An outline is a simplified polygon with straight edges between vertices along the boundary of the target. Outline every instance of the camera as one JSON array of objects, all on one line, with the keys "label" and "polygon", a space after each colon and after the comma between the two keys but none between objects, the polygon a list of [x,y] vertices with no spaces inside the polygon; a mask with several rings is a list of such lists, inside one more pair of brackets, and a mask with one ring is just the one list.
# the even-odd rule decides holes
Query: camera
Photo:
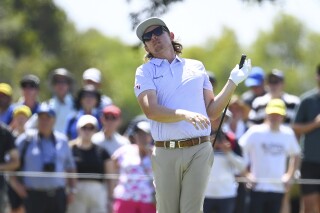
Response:
[{"label": "camera", "polygon": [[43,171],[46,172],[55,172],[55,164],[53,163],[44,163],[43,166]]}]

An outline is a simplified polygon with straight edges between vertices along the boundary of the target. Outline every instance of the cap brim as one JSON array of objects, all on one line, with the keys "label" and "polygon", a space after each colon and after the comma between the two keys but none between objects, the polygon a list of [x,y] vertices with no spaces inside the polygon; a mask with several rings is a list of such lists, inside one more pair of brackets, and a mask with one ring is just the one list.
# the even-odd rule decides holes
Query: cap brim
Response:
[{"label": "cap brim", "polygon": [[139,24],[136,30],[136,34],[138,38],[142,41],[143,41],[142,37],[144,33],[148,27],[156,25],[160,26],[164,26],[167,27],[165,23],[165,22],[160,19],[155,17],[150,17],[152,18],[147,19]]},{"label": "cap brim", "polygon": [[262,84],[262,82],[258,80],[249,78],[247,80],[246,78],[245,84],[247,87],[258,86]]},{"label": "cap brim", "polygon": [[286,115],[286,111],[282,109],[278,108],[270,108],[268,109],[267,107],[266,112],[266,114],[278,114],[284,116]]}]

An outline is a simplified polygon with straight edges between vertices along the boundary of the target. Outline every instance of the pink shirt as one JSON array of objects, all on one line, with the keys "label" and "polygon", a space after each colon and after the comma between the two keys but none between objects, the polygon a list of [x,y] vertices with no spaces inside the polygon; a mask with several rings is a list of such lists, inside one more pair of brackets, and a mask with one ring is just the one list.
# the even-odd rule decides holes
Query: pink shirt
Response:
[{"label": "pink shirt", "polygon": [[152,182],[152,173],[151,160],[150,156],[146,156],[142,160],[139,154],[138,146],[134,144],[125,145],[116,150],[113,156],[117,160],[119,167],[119,175],[120,173],[119,181],[117,185],[114,190],[114,198],[118,199],[149,203],[153,202],[154,188]]}]

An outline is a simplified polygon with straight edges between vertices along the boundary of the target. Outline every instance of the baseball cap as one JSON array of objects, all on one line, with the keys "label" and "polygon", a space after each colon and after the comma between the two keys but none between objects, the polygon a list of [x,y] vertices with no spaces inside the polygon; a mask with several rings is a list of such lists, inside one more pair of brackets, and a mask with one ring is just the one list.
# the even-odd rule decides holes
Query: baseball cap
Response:
[{"label": "baseball cap", "polygon": [[83,74],[83,80],[90,80],[94,82],[99,83],[101,82],[101,71],[99,69],[95,68],[90,68],[86,70],[85,70]]},{"label": "baseball cap", "polygon": [[2,93],[8,96],[12,96],[12,89],[10,85],[6,83],[0,83],[0,93]]},{"label": "baseball cap", "polygon": [[29,107],[25,105],[20,105],[16,107],[15,107],[13,111],[13,117],[17,116],[19,114],[23,114],[27,117],[29,117],[33,114],[32,113]]},{"label": "baseball cap", "polygon": [[258,86],[263,84],[264,80],[264,76],[265,76],[264,70],[260,67],[255,66],[257,67],[252,67],[252,69],[248,77],[245,81],[245,85],[248,87]]},{"label": "baseball cap", "polygon": [[284,101],[280,99],[271,99],[267,105],[266,108],[266,114],[278,114],[284,116],[286,115],[286,107]]},{"label": "baseball cap", "polygon": [[148,27],[156,25],[163,26],[167,28],[168,28],[164,21],[159,18],[155,17],[150,17],[152,18],[149,18],[145,20],[140,23],[139,24],[136,29],[136,34],[138,38],[142,41],[143,41],[142,37],[145,31]]},{"label": "baseball cap", "polygon": [[58,68],[54,70],[53,69],[51,76],[51,83],[55,83],[54,82],[59,76],[63,77],[67,79],[69,83],[71,83],[72,77],[71,78],[71,73],[65,68]]},{"label": "baseball cap", "polygon": [[29,75],[26,75],[21,79],[20,84],[21,87],[24,87],[29,84],[33,87],[38,88],[40,84],[40,79],[36,76],[32,74],[27,74]]},{"label": "baseball cap", "polygon": [[114,105],[109,105],[105,107],[102,111],[103,115],[112,115],[117,118],[121,116],[121,109],[118,107]]},{"label": "baseball cap", "polygon": [[37,111],[37,113],[38,115],[42,113],[45,113],[52,117],[55,117],[56,115],[55,111],[48,105],[48,104],[44,103],[40,105]]},{"label": "baseball cap", "polygon": [[96,118],[94,116],[90,115],[86,114],[88,115],[82,115],[79,119],[76,126],[78,130],[79,129],[83,127],[88,124],[92,124],[96,129],[98,125],[98,122]]},{"label": "baseball cap", "polygon": [[132,134],[138,131],[139,130],[140,130],[146,133],[150,134],[151,131],[150,124],[148,121],[141,121],[137,123],[134,128]]},{"label": "baseball cap", "polygon": [[277,79],[283,81],[284,79],[284,75],[282,71],[277,69],[272,69],[271,73],[269,73],[268,77],[268,81],[272,80],[271,81],[273,80],[271,79]]}]

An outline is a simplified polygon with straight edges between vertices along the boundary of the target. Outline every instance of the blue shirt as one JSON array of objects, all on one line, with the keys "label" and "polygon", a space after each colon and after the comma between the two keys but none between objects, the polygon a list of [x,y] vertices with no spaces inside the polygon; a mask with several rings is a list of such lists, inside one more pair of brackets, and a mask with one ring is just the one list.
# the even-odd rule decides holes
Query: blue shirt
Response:
[{"label": "blue shirt", "polygon": [[68,116],[75,113],[76,110],[74,108],[74,102],[73,98],[71,94],[67,94],[64,98],[64,101],[62,102],[55,96],[51,98],[48,102],[50,107],[55,111],[56,115],[56,120],[55,124],[54,129],[62,133],[64,133],[66,128],[67,120]]},{"label": "blue shirt", "polygon": [[[58,132],[54,132],[54,137],[49,138],[45,138],[39,137],[38,131],[33,130],[29,130],[17,138],[16,143],[21,156],[23,148],[27,146],[24,156],[24,162],[22,166],[22,171],[42,172],[45,163],[53,163],[55,166],[55,172],[65,172],[66,170],[75,169],[75,165],[73,157],[70,148],[69,149],[67,138],[62,134]],[[63,187],[67,184],[65,178],[55,177],[23,177],[25,188],[34,189],[51,189],[59,187]],[[25,145],[26,142],[28,145]]]},{"label": "blue shirt", "polygon": [[0,122],[2,122],[6,124],[7,125],[9,125],[11,122],[13,118],[13,115],[14,105],[10,105],[7,109],[7,110],[2,113],[0,113]]},{"label": "blue shirt", "polygon": [[[135,82],[135,88],[134,90],[137,97],[144,91],[149,90],[155,90],[156,92],[159,105],[172,109],[182,109],[199,113],[208,117],[204,100],[204,89],[212,91],[212,86],[204,66],[200,61],[189,59],[184,59],[176,57],[171,64],[165,59],[152,58],[148,63],[144,64],[137,68]],[[153,139],[157,141],[168,140],[184,139],[210,135],[211,128],[197,130],[193,125],[185,121],[170,123],[164,123],[151,120],[151,132]]]}]

